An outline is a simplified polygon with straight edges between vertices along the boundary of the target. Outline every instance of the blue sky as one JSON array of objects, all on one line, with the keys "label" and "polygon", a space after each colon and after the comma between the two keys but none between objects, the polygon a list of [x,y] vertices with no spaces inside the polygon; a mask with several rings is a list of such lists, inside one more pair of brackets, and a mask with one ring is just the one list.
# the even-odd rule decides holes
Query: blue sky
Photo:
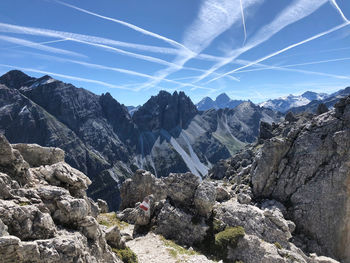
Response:
[{"label": "blue sky", "polygon": [[235,99],[250,99],[257,102],[290,94],[299,94],[307,90],[322,92],[332,92],[350,85],[350,0],[160,0],[75,0],[62,2],[55,0],[0,0],[0,75],[15,68],[37,77],[48,74],[53,77],[100,94],[108,91],[119,101],[127,105],[139,105],[161,90],[183,90],[196,102],[206,96],[214,97],[223,92]]}]

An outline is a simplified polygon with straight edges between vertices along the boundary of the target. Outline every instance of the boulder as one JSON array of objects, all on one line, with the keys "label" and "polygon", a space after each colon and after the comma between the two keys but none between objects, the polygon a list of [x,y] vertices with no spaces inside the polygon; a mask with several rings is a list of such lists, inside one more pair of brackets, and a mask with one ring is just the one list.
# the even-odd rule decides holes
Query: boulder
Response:
[{"label": "boulder", "polygon": [[221,202],[229,200],[231,197],[229,193],[225,188],[221,187],[216,187],[216,201]]},{"label": "boulder", "polygon": [[12,148],[18,150],[26,162],[32,167],[37,167],[43,165],[51,165],[60,162],[64,162],[64,151],[58,148],[52,147],[43,147],[36,144],[25,144],[21,143],[19,144],[14,144],[13,143]]},{"label": "boulder", "polygon": [[[91,262],[106,262],[121,263],[120,259],[110,250],[101,227],[97,222],[95,218],[99,212],[98,205],[86,196],[86,189],[91,182],[84,174],[64,163],[61,150],[44,148],[36,145],[15,145],[20,150],[13,149],[2,134],[0,136],[0,262],[5,263],[17,262],[22,263],[43,263],[76,262],[86,263]],[[18,150],[22,151],[32,168],[28,164]]]},{"label": "boulder", "polygon": [[112,226],[114,227],[111,227],[106,230],[105,231],[105,236],[108,244],[113,247],[118,249],[125,248],[125,244],[122,240],[121,234],[119,228],[116,226]]},{"label": "boulder", "polygon": [[[193,203],[194,198],[197,188],[199,185],[201,180],[200,177],[188,172],[189,173],[170,173],[168,177],[164,178],[164,182],[166,187],[166,193],[169,198],[175,203],[181,206],[187,206]],[[214,195],[215,197],[215,190]]]},{"label": "boulder", "polygon": [[201,215],[207,217],[209,216],[212,210],[216,200],[216,190],[214,184],[209,181],[204,181],[197,187],[194,198],[194,203],[196,210]]},{"label": "boulder", "polygon": [[273,213],[273,211],[267,210],[262,210],[255,206],[249,205],[243,205],[232,199],[227,202],[214,206],[215,218],[218,222],[222,222],[226,226],[234,227],[239,226],[243,227],[245,231],[248,235],[253,235],[268,242],[273,243],[277,242],[288,247],[289,240],[292,236],[290,231],[295,229],[289,228],[289,222],[283,218],[282,213]]},{"label": "boulder", "polygon": [[125,180],[121,188],[121,192],[120,193],[122,200],[120,207],[120,211],[126,208],[133,208],[137,202],[141,202],[147,196],[152,194],[157,201],[161,200],[166,198],[166,191],[164,182],[160,179],[158,179],[153,175],[149,172],[142,170],[137,170],[133,177],[129,179]]},{"label": "boulder", "polygon": [[200,218],[197,220],[190,214],[187,213],[178,208],[174,207],[167,202],[166,202],[160,212],[157,218],[157,227],[155,232],[162,235],[168,239],[174,240],[180,244],[184,245],[191,246],[195,243],[199,243],[203,241],[209,228],[205,223],[204,219]]},{"label": "boulder", "polygon": [[109,211],[109,210],[107,202],[101,199],[97,199],[97,203],[100,210],[100,213],[108,213]]}]

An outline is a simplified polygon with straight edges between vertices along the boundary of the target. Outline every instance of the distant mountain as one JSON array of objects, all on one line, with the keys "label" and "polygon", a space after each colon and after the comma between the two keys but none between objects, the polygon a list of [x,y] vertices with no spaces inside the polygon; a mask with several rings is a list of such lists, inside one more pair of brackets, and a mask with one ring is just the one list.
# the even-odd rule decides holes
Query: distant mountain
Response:
[{"label": "distant mountain", "polygon": [[325,93],[317,93],[309,91],[308,91],[299,96],[295,95],[290,95],[285,97],[281,97],[277,99],[268,100],[268,101],[259,104],[259,106],[272,109],[272,110],[279,111],[283,113],[284,113],[290,110],[289,109],[306,105],[312,101],[315,100],[322,100],[328,97],[329,95]]},{"label": "distant mountain", "polygon": [[[210,167],[221,159],[228,158],[247,143],[255,141],[258,135],[260,121],[277,122],[281,119],[281,115],[269,109],[265,109],[246,101],[233,109],[210,110],[205,112],[199,111],[188,96],[181,92],[170,93],[163,91],[152,97],[131,116],[126,107],[118,102],[108,93],[98,96],[84,89],[75,87],[47,76],[40,78],[32,78],[19,71],[11,71],[0,77],[0,128],[0,132],[5,134],[11,143],[37,143],[43,146],[53,146],[62,148],[66,153],[66,162],[88,175],[93,182],[89,189],[89,196],[107,200],[112,209],[117,209],[120,201],[119,185],[138,168],[150,170],[159,177],[166,176],[171,172],[191,172],[199,176],[205,175]],[[233,102],[221,95],[217,100],[220,105]]]},{"label": "distant mountain", "polygon": [[142,106],[138,105],[140,106],[127,106],[128,111],[131,116]]},{"label": "distant mountain", "polygon": [[329,95],[325,98],[321,100],[314,100],[307,104],[299,107],[295,107],[290,109],[289,110],[295,113],[305,112],[316,113],[318,107],[321,103],[325,104],[328,108],[332,108],[339,99],[346,96],[350,95],[350,86],[346,88],[338,91]]},{"label": "distant mountain", "polygon": [[200,102],[196,104],[198,110],[203,111],[205,111],[211,109],[222,109],[227,108],[232,109],[236,107],[240,104],[244,102],[243,100],[233,100],[225,93],[223,93],[216,97],[215,101],[208,97],[203,98]]}]

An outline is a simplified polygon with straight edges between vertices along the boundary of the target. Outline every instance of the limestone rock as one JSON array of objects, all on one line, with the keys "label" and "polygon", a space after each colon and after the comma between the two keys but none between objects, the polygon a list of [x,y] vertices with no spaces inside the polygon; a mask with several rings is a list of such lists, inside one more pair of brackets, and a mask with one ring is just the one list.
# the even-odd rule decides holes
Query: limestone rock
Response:
[{"label": "limestone rock", "polygon": [[[108,262],[118,263],[122,262],[110,250],[101,227],[94,218],[99,214],[99,209],[96,203],[87,197],[85,191],[91,182],[85,175],[63,162],[62,150],[45,148],[35,145],[15,145],[19,150],[13,149],[4,136],[0,135],[0,263],[50,263],[73,262],[89,263]],[[31,168],[19,152],[22,151],[33,168]]]},{"label": "limestone rock", "polygon": [[121,234],[119,228],[115,226],[108,228],[105,232],[106,239],[108,244],[115,248],[124,248],[126,243],[122,242],[122,239]]},{"label": "limestone rock", "polygon": [[229,200],[231,197],[228,191],[226,190],[222,187],[216,187],[216,201],[221,202]]},{"label": "limestone rock", "polygon": [[276,129],[276,136],[267,141],[256,156],[251,174],[254,195],[259,198],[273,198],[289,205],[288,213],[290,218],[296,225],[298,232],[307,233],[306,250],[333,257],[345,262],[350,262],[350,251],[348,245],[350,241],[350,215],[347,211],[350,206],[350,193],[349,186],[350,176],[348,172],[350,168],[350,139],[349,123],[350,119],[350,97],[341,100],[335,105],[335,109],[314,117],[305,119],[301,118],[292,127],[287,123],[281,123]]},{"label": "limestone rock", "polygon": [[[193,202],[196,191],[201,179],[197,176],[191,173],[186,173],[182,174],[180,173],[176,174],[172,172],[169,176],[164,179],[164,184],[165,182],[167,192],[167,196],[174,202],[180,205],[185,205],[192,204]],[[215,190],[214,193],[215,196]]]},{"label": "limestone rock", "polygon": [[32,167],[37,167],[43,165],[51,165],[60,162],[64,162],[64,151],[58,148],[52,147],[43,147],[36,144],[24,144],[20,143],[22,144],[14,144],[12,145],[13,149],[14,149],[18,150],[26,162]]},{"label": "limestone rock", "polygon": [[193,222],[193,216],[183,211],[178,208],[171,206],[167,201],[164,205],[157,218],[157,227],[155,231],[168,239],[174,240],[183,245],[191,246],[195,243],[202,242],[206,234],[206,232],[209,228],[205,223],[203,219],[198,222]]},{"label": "limestone rock", "polygon": [[211,212],[216,200],[216,190],[212,182],[207,181],[203,181],[197,188],[195,193],[194,200],[194,204],[196,209],[199,213],[201,215],[207,217]]},{"label": "limestone rock", "polygon": [[107,202],[101,199],[97,199],[97,203],[101,213],[108,213],[109,211],[108,205]]},{"label": "limestone rock", "polygon": [[127,179],[123,184],[121,188],[121,193],[122,202],[120,208],[121,211],[125,208],[131,207],[133,208],[137,202],[141,202],[146,196],[153,194],[155,200],[160,200],[166,198],[165,185],[162,180],[158,179],[153,175],[149,172],[142,170],[137,170],[132,179]]},{"label": "limestone rock", "polygon": [[283,245],[287,245],[289,240],[292,236],[287,221],[283,217],[281,213],[276,213],[274,214],[268,210],[263,210],[251,205],[243,205],[231,199],[230,201],[223,203],[214,207],[215,215],[215,219],[223,223],[227,226],[242,226],[247,234],[256,236],[271,243],[278,242]]}]

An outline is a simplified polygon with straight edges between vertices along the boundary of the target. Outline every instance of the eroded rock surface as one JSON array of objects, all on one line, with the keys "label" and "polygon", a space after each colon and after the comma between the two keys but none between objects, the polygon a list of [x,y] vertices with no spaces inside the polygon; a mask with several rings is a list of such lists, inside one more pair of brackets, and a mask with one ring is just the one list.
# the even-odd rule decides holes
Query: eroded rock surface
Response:
[{"label": "eroded rock surface", "polygon": [[62,150],[55,148],[46,148],[36,145],[19,145],[11,146],[4,136],[0,134],[0,187],[0,262],[5,263],[15,262],[52,263],[75,262],[121,262],[108,246],[105,236],[108,235],[108,241],[114,245],[118,240],[111,229],[105,233],[95,219],[98,213],[98,206],[91,199],[86,196],[86,190],[92,182],[82,173],[63,162],[64,154]]}]

